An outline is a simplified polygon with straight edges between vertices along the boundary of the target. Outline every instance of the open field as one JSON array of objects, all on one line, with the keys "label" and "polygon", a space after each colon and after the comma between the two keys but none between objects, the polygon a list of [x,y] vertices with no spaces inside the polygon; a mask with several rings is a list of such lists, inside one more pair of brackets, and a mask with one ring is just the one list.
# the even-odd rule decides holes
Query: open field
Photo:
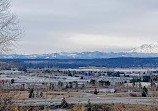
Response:
[{"label": "open field", "polygon": [[[95,111],[158,111],[158,107],[155,107],[143,105],[132,105],[118,104],[93,104],[92,106],[92,110]],[[85,104],[76,104],[78,105],[73,105],[73,106],[72,108],[67,110],[68,111],[87,111],[87,108]]]}]

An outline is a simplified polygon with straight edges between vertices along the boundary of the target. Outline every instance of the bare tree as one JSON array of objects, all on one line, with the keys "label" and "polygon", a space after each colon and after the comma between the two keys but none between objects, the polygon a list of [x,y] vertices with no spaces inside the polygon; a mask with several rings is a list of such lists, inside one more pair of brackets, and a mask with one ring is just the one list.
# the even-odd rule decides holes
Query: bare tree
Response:
[{"label": "bare tree", "polygon": [[[9,50],[15,41],[16,41],[20,38],[19,36],[21,33],[20,28],[19,28],[17,19],[15,15],[11,13],[10,8],[10,0],[0,0],[0,54],[1,54]],[[1,89],[3,88],[0,88],[0,111],[11,111],[13,107],[13,101],[12,103],[13,96],[9,96],[7,93],[3,93]]]},{"label": "bare tree", "polygon": [[0,0],[0,53],[2,53],[8,51],[11,47],[15,41],[16,41],[20,38],[19,36],[21,33],[22,32],[18,29],[20,29],[18,25],[17,17],[13,14],[11,13],[10,8],[10,1],[8,0]]}]

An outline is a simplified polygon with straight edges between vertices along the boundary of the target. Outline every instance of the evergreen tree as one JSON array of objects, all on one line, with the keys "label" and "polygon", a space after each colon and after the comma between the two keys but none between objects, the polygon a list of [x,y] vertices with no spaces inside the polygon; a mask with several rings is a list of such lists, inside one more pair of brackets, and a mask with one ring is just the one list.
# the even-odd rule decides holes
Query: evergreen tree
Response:
[{"label": "evergreen tree", "polygon": [[94,87],[96,81],[93,79],[91,79],[90,81],[90,85],[91,83]]},{"label": "evergreen tree", "polygon": [[14,79],[11,79],[11,84],[15,83],[14,82]]},{"label": "evergreen tree", "polygon": [[43,92],[40,92],[40,97],[43,97]]},{"label": "evergreen tree", "polygon": [[34,98],[34,89],[32,87],[29,91],[29,98]]},{"label": "evergreen tree", "polygon": [[98,92],[96,88],[95,87],[94,94],[96,94],[97,96]]},{"label": "evergreen tree", "polygon": [[68,104],[65,98],[62,99],[61,107],[64,108],[68,107]]},{"label": "evergreen tree", "polygon": [[68,83],[65,88],[67,88],[65,89],[69,88]]},{"label": "evergreen tree", "polygon": [[143,88],[142,97],[147,97],[148,93],[148,89],[144,86]]},{"label": "evergreen tree", "polygon": [[82,88],[86,87],[84,86],[86,85],[82,84]]}]

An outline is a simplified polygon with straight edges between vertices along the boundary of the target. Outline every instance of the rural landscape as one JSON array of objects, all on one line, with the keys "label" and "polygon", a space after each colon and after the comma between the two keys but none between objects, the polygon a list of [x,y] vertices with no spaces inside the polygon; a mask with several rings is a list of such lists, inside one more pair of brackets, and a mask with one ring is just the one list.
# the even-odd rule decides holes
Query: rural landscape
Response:
[{"label": "rural landscape", "polygon": [[116,0],[112,1],[108,0],[83,0],[79,1],[67,0],[32,0],[17,0],[13,1],[9,0],[0,0],[0,111],[158,111],[158,37],[157,39],[158,34],[157,30],[158,26],[157,22],[158,2],[154,0],[149,1],[147,0],[120,1]]}]

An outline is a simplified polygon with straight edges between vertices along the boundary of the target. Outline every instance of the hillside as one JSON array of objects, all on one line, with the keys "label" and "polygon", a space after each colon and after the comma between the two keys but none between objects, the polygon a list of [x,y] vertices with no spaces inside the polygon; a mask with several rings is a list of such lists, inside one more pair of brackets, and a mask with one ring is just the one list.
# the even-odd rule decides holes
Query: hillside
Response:
[{"label": "hillside", "polygon": [[44,67],[50,68],[54,67],[65,68],[71,68],[88,67],[100,67],[117,68],[151,68],[157,68],[158,66],[158,58],[110,58],[106,59],[2,59],[1,61],[11,64],[16,64],[16,66],[26,68],[26,67],[35,68],[46,68]]}]

